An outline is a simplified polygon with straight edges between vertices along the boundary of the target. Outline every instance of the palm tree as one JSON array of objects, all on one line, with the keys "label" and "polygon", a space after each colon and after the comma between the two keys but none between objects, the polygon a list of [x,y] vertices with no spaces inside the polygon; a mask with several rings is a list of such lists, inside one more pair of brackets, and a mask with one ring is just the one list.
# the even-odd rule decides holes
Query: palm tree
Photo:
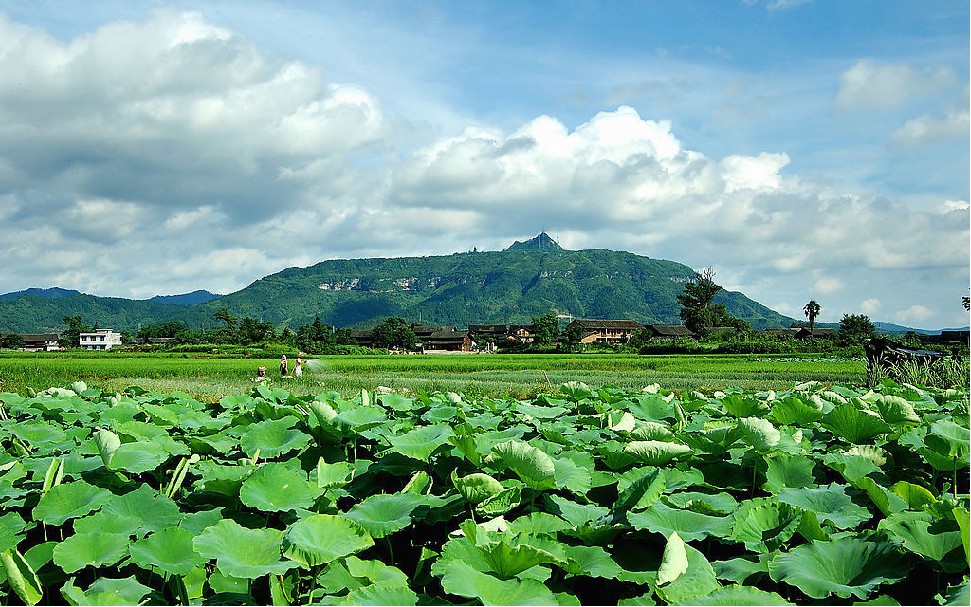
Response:
[{"label": "palm tree", "polygon": [[812,339],[814,336],[814,323],[822,307],[814,300],[811,300],[804,306],[803,311],[809,320],[810,334]]}]

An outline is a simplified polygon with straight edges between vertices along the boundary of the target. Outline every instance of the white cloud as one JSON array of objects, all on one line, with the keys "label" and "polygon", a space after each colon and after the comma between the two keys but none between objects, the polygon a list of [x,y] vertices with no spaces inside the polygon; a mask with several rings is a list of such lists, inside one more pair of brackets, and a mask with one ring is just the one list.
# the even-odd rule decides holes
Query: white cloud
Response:
[{"label": "white cloud", "polygon": [[897,106],[903,104],[916,97],[933,95],[957,82],[956,74],[949,68],[919,68],[905,64],[881,64],[869,59],[859,61],[841,75],[839,88],[836,99],[837,108],[846,109],[867,109]]},{"label": "white cloud", "polygon": [[969,110],[965,109],[948,113],[944,118],[937,118],[930,116],[923,116],[908,121],[901,127],[892,133],[891,140],[892,144],[908,147],[914,147],[934,143],[941,140],[967,138],[971,124],[969,120]]},{"label": "white cloud", "polygon": [[860,303],[859,307],[864,314],[871,315],[877,314],[881,310],[882,306],[880,300],[873,298],[868,298]]},{"label": "white cloud", "polygon": [[916,304],[894,314],[895,321],[899,323],[911,323],[919,326],[919,325],[933,316],[935,311],[928,307],[920,304]]}]

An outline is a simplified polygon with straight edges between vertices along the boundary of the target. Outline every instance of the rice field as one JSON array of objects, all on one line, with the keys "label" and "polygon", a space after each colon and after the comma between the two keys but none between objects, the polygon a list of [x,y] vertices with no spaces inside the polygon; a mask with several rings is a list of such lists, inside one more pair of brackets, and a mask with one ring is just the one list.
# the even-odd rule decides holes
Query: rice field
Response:
[{"label": "rice field", "polygon": [[[818,356],[728,355],[668,355],[646,356],[624,355],[436,355],[326,356],[309,359],[302,378],[280,378],[277,358],[232,358],[208,356],[98,352],[22,353],[0,352],[0,392],[24,393],[54,386],[67,386],[78,379],[106,391],[123,391],[131,385],[158,392],[184,392],[202,401],[216,401],[220,397],[251,392],[259,365],[265,366],[271,383],[302,394],[334,391],[348,395],[382,386],[403,393],[450,391],[479,396],[529,398],[568,381],[581,381],[595,388],[607,385],[635,391],[654,383],[676,392],[733,388],[768,390],[783,390],[797,383],[814,380],[829,385],[850,385],[863,383],[866,369],[863,359],[831,359]],[[296,353],[290,357],[291,369]]]}]

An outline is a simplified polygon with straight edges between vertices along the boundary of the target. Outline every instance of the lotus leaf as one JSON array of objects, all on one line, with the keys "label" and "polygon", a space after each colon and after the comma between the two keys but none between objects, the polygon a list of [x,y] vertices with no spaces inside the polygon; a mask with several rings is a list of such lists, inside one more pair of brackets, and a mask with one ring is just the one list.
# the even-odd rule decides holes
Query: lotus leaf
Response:
[{"label": "lotus leaf", "polygon": [[432,453],[439,447],[448,443],[453,432],[449,426],[443,425],[433,425],[419,428],[402,435],[387,437],[395,451],[411,458],[427,462]]},{"label": "lotus leaf", "polygon": [[55,450],[61,450],[67,441],[73,447],[73,441],[68,441],[68,435],[59,427],[42,420],[32,420],[12,425],[9,432],[32,447],[33,450],[39,453],[50,453]]},{"label": "lotus leaf", "polygon": [[647,421],[648,422],[642,422],[630,432],[631,436],[636,440],[650,440],[671,441],[675,440],[675,436],[665,424]]},{"label": "lotus leaf", "polygon": [[400,586],[390,587],[377,584],[372,584],[351,590],[343,600],[335,604],[352,606],[363,605],[412,606],[417,605],[418,595],[407,586]]},{"label": "lotus leaf", "polygon": [[145,538],[138,541],[131,545],[129,550],[133,562],[145,569],[156,568],[170,575],[186,576],[196,567],[205,563],[206,559],[193,550],[193,533],[181,527],[170,527],[158,531]]},{"label": "lotus leaf", "polygon": [[411,522],[410,514],[422,501],[420,497],[414,494],[406,493],[397,494],[374,494],[347,511],[346,516],[360,524],[372,537],[379,538],[384,537],[408,526]]},{"label": "lotus leaf", "polygon": [[887,423],[892,425],[907,424],[919,424],[921,419],[910,402],[900,396],[892,395],[879,395],[873,401],[879,410],[881,416]]},{"label": "lotus leaf", "polygon": [[894,513],[879,522],[878,529],[884,530],[891,541],[904,547],[908,550],[933,561],[942,561],[948,553],[962,546],[961,533],[959,529],[938,532],[930,530],[935,521],[931,514],[924,512],[903,511]]},{"label": "lotus leaf", "polygon": [[127,578],[116,579],[108,578],[100,578],[91,584],[88,589],[83,591],[74,585],[74,577],[65,583],[61,590],[62,595],[73,605],[84,606],[121,606],[142,604],[143,599],[151,593],[151,589],[137,581],[133,575]]},{"label": "lotus leaf", "polygon": [[659,586],[673,582],[688,570],[688,562],[686,549],[686,545],[677,532],[673,532],[668,536],[662,557],[661,564],[658,570],[656,581]]},{"label": "lotus leaf", "polygon": [[113,565],[119,561],[128,554],[129,536],[121,534],[109,533],[79,533],[65,539],[54,548],[53,555],[54,562],[66,572],[71,573],[79,570],[87,566]]},{"label": "lotus leaf", "polygon": [[727,580],[739,584],[743,584],[754,575],[762,573],[768,573],[767,563],[762,559],[755,561],[740,557],[731,559],[724,561],[718,561],[711,563],[716,575],[717,579]]},{"label": "lotus leaf", "polygon": [[665,502],[672,507],[689,510],[703,514],[717,516],[725,516],[733,513],[739,506],[738,502],[731,494],[724,492],[714,494],[686,491],[682,491],[664,497]]},{"label": "lotus leaf", "polygon": [[555,504],[554,508],[561,517],[573,525],[576,526],[589,522],[601,519],[609,514],[610,510],[608,508],[590,504],[579,504],[575,502],[554,494],[550,494],[545,497]]},{"label": "lotus leaf", "polygon": [[146,484],[141,484],[139,488],[120,496],[113,496],[109,502],[102,508],[102,512],[127,517],[134,517],[142,521],[142,525],[146,530],[157,531],[179,524],[183,515],[178,506],[171,498],[160,494]]},{"label": "lotus leaf", "polygon": [[823,522],[827,521],[836,527],[842,529],[855,528],[872,517],[867,509],[854,504],[846,493],[847,486],[832,484],[824,487],[812,488],[789,488],[779,491],[776,497],[782,502],[815,513],[819,521]]},{"label": "lotus leaf", "polygon": [[649,507],[657,501],[667,488],[666,482],[667,476],[664,469],[658,468],[650,468],[647,472],[637,471],[638,478],[622,490],[622,483],[618,483],[619,495],[612,509],[616,512],[622,513],[633,510],[643,509]]},{"label": "lotus leaf", "polygon": [[110,462],[106,467],[111,470],[119,470],[137,474],[147,472],[155,469],[168,459],[171,454],[154,442],[132,442],[122,444],[116,449],[111,457]]},{"label": "lotus leaf", "polygon": [[755,587],[734,584],[716,589],[706,596],[690,598],[692,605],[707,606],[721,605],[725,606],[786,605],[793,605],[777,593],[765,591]]},{"label": "lotus leaf", "polygon": [[284,463],[272,462],[263,465],[250,475],[242,484],[239,495],[241,503],[265,512],[284,511],[310,507],[323,490],[314,483],[309,482],[305,473],[296,471]]},{"label": "lotus leaf", "polygon": [[726,411],[732,416],[741,418],[748,417],[758,417],[769,409],[768,405],[752,395],[730,394],[721,399],[721,402]]},{"label": "lotus leaf", "polygon": [[949,420],[939,420],[931,424],[923,441],[928,448],[919,449],[919,453],[936,469],[944,471],[950,471],[960,468],[967,468],[971,447],[971,431]]},{"label": "lotus leaf", "polygon": [[865,600],[874,589],[882,583],[895,582],[906,577],[910,567],[889,542],[872,542],[853,537],[844,537],[825,542],[815,541],[795,548],[787,553],[780,553],[769,562],[769,573],[773,580],[794,586],[812,598],[823,599],[834,594],[844,599],[854,596]]},{"label": "lotus leaf", "polygon": [[785,453],[775,453],[770,456],[764,457],[767,465],[766,474],[766,481],[763,487],[770,492],[776,492],[784,488],[798,488],[815,487],[816,485],[813,473],[814,461],[803,455],[796,455]]},{"label": "lotus leaf", "polygon": [[508,440],[497,444],[493,447],[492,451],[505,465],[519,476],[526,485],[534,489],[552,488],[555,484],[555,465],[551,457],[539,449],[519,440]]},{"label": "lotus leaf", "polygon": [[353,478],[353,474],[355,469],[353,465],[347,462],[327,463],[321,458],[318,463],[317,470],[317,483],[319,488],[326,489],[330,489],[338,487],[342,487]]},{"label": "lotus leaf", "polygon": [[99,429],[93,436],[99,452],[105,467],[108,468],[111,461],[112,457],[121,444],[119,437],[108,429]]},{"label": "lotus leaf", "polygon": [[948,606],[962,607],[971,604],[971,583],[966,576],[962,584],[955,586],[949,587],[945,597],[941,600],[941,604]]},{"label": "lotus leaf", "polygon": [[734,525],[731,531],[731,538],[743,542],[749,550],[761,552],[770,552],[779,548],[793,536],[801,523],[801,513],[796,508],[772,498],[757,498],[743,502],[733,515]]},{"label": "lotus leaf", "polygon": [[[701,552],[690,546],[686,545],[684,547],[687,564],[683,573],[665,585],[659,585],[656,591],[659,596],[669,604],[695,604],[695,599],[706,596],[720,588],[711,565]],[[676,556],[675,561],[680,560],[680,556]]]},{"label": "lotus leaf", "polygon": [[809,402],[798,396],[795,395],[773,402],[771,409],[771,415],[777,423],[785,425],[805,425],[816,421],[822,418],[823,414],[820,405],[809,398]]},{"label": "lotus leaf", "polygon": [[755,417],[747,417],[739,419],[738,427],[744,438],[750,445],[758,451],[763,452],[779,444],[782,436],[779,430],[767,419]]},{"label": "lotus leaf", "polygon": [[661,502],[657,502],[642,512],[628,514],[628,520],[635,529],[645,529],[668,537],[673,532],[677,532],[682,539],[690,541],[701,540],[708,536],[712,536],[721,538],[726,537],[731,533],[732,525],[732,517],[722,517],[710,516],[687,510],[670,508]]},{"label": "lotus leaf", "polygon": [[863,444],[875,436],[889,432],[891,428],[883,419],[867,410],[858,408],[862,401],[857,398],[846,404],[840,405],[824,416],[820,424],[836,435],[853,444]]},{"label": "lotus leaf", "polygon": [[48,524],[57,526],[72,518],[82,517],[104,505],[113,496],[110,492],[82,481],[75,481],[70,483],[58,485],[52,488],[41,497],[32,514],[34,520],[41,520]]},{"label": "lotus leaf", "polygon": [[16,548],[10,548],[0,553],[0,563],[2,563],[7,582],[19,598],[28,605],[35,605],[40,602],[44,594],[44,589],[35,571]]},{"label": "lotus leaf", "polygon": [[373,540],[364,528],[353,521],[340,516],[323,514],[318,514],[300,520],[292,524],[286,532],[283,542],[284,555],[306,567],[312,567],[330,562],[365,549],[373,545]]},{"label": "lotus leaf", "polygon": [[305,448],[312,437],[292,427],[299,421],[291,416],[278,420],[270,420],[250,425],[240,439],[240,446],[247,455],[253,457],[258,451],[261,457],[269,459],[286,453]]},{"label": "lotus leaf", "polygon": [[663,465],[675,458],[691,452],[691,448],[683,444],[671,442],[652,440],[645,441],[633,441],[627,444],[624,448],[624,452],[632,456],[637,462],[654,466],[658,466]]},{"label": "lotus leaf", "polygon": [[913,510],[920,510],[926,505],[934,503],[938,500],[929,490],[922,486],[905,481],[899,481],[890,487],[890,491],[903,498],[907,505],[907,508]]},{"label": "lotus leaf", "polygon": [[553,605],[557,602],[552,592],[542,583],[533,579],[520,580],[516,579],[502,580],[477,570],[462,561],[453,560],[446,565],[441,576],[443,589],[450,594],[479,600],[484,605]]},{"label": "lotus leaf", "polygon": [[572,493],[579,495],[585,495],[592,487],[592,476],[591,472],[594,468],[593,457],[585,453],[571,452],[561,457],[554,459],[554,481],[556,487],[568,490]]},{"label": "lotus leaf", "polygon": [[215,559],[217,567],[227,574],[239,578],[254,579],[267,574],[282,574],[296,566],[296,562],[285,562],[281,560],[282,532],[274,529],[248,529],[229,519],[223,519],[218,523],[207,528],[198,536],[193,539],[193,549],[207,559]]},{"label": "lotus leaf", "polygon": [[477,504],[488,498],[501,492],[504,488],[499,481],[485,473],[473,473],[461,478],[457,477],[453,470],[452,477],[453,484],[467,501],[473,504]]},{"label": "lotus leaf", "polygon": [[106,512],[102,510],[93,514],[73,520],[73,528],[76,533],[108,533],[121,534],[126,536],[143,535],[149,531],[144,528],[144,521],[139,517]]}]

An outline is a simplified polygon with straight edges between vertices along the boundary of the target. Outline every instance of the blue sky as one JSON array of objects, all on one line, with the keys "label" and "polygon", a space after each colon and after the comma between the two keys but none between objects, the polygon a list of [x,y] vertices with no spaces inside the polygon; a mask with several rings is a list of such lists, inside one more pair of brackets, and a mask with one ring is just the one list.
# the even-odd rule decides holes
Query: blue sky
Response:
[{"label": "blue sky", "polygon": [[969,12],[966,3],[771,1],[709,2],[284,2],[280,1],[74,2],[0,0],[0,154],[0,237],[33,236],[4,255],[0,292],[56,285],[109,296],[142,297],[204,288],[227,293],[275,270],[331,258],[449,253],[473,248],[498,249],[546,229],[568,248],[613,248],[715,269],[719,282],[797,319],[809,298],[822,303],[821,321],[836,322],[845,312],[927,329],[968,324],[960,299],[969,286],[968,135]]}]

